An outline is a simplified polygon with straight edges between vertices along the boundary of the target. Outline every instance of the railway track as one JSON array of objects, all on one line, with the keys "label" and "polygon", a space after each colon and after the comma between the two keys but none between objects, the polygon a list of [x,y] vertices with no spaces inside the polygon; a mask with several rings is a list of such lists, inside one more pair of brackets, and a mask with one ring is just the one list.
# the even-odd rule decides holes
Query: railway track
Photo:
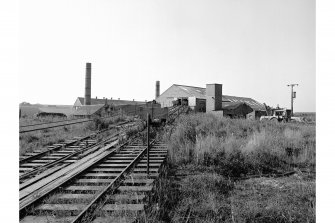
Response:
[{"label": "railway track", "polygon": [[[48,155],[49,159],[55,156],[59,158],[51,162],[44,161],[40,162],[41,158],[34,154],[21,160],[21,164],[28,163],[23,161],[28,159],[31,163],[43,163],[39,165],[31,165],[37,168],[30,171],[40,172],[39,174],[20,183],[20,222],[120,222],[133,222],[142,217],[145,212],[149,199],[148,195],[154,187],[155,182],[166,159],[167,151],[167,146],[159,142],[149,142],[149,138],[145,144],[142,132],[125,143],[120,145],[121,141],[117,140],[117,133],[110,135],[98,144],[93,137],[79,138],[65,142],[61,145],[54,145],[61,154],[52,156]],[[181,113],[186,112],[186,108],[179,107],[173,113],[173,122]],[[147,126],[151,125],[150,114],[147,118]],[[64,147],[72,149],[70,153],[65,152]],[[21,176],[30,175],[23,172]],[[147,136],[149,136],[149,128],[147,128]],[[28,165],[23,165],[24,169]]]},{"label": "railway track", "polygon": [[45,172],[48,174],[52,173],[76,161],[82,157],[97,149],[103,145],[104,143],[116,141],[119,135],[119,132],[113,133],[108,137],[100,141],[96,138],[101,134],[107,131],[109,131],[117,127],[129,126],[134,124],[127,121],[120,123],[114,125],[110,128],[106,130],[100,131],[85,137],[78,137],[71,140],[68,140],[63,143],[53,145],[48,147],[47,151],[35,151],[32,153],[25,154],[25,156],[21,156],[19,162],[20,164],[19,169],[20,189],[26,187],[39,179],[44,177],[44,175],[39,176],[33,180],[29,180],[36,176],[41,174]]},{"label": "railway track", "polygon": [[[83,123],[93,121],[95,120],[91,118],[82,118],[80,119],[76,119],[59,121],[44,123],[38,123],[21,126],[19,128],[19,133],[33,132],[34,131],[42,130],[59,127]],[[102,119],[114,118],[115,117],[119,116],[119,114],[117,114],[110,116],[106,117],[102,117]]]},{"label": "railway track", "polygon": [[189,111],[189,107],[184,105],[180,105],[178,106],[174,106],[170,108],[169,107],[168,118],[167,123],[170,124],[174,122],[181,114],[184,114],[188,112]]},{"label": "railway track", "polygon": [[18,127],[23,128],[34,126],[44,125],[49,124],[62,123],[62,124],[73,121],[80,121],[89,120],[86,118],[74,118],[72,119],[66,119],[57,121],[47,122],[38,122],[30,124],[21,125]]},{"label": "railway track", "polygon": [[98,154],[92,154],[93,159],[85,158],[89,160],[78,161],[78,164],[68,171],[67,174],[57,176],[54,181],[51,179],[49,184],[40,188],[29,194],[27,190],[20,192],[20,214],[21,222],[129,222],[133,222],[145,209],[147,198],[147,193],[151,191],[153,187],[155,178],[159,176],[159,171],[165,160],[167,152],[166,145],[158,142],[154,143],[150,146],[149,153],[150,162],[149,167],[150,174],[147,176],[147,160],[148,146],[143,144],[138,137],[136,141],[116,148],[115,144],[105,145],[106,149]]}]

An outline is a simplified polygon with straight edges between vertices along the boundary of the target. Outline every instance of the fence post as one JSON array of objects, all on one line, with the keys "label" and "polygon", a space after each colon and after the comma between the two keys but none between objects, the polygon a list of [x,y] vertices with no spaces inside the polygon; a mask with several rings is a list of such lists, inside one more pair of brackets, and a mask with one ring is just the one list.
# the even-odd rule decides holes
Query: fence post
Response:
[{"label": "fence post", "polygon": [[149,140],[150,126],[150,115],[151,114],[147,113],[147,175],[149,175],[149,166],[150,160],[149,156],[150,144]]}]

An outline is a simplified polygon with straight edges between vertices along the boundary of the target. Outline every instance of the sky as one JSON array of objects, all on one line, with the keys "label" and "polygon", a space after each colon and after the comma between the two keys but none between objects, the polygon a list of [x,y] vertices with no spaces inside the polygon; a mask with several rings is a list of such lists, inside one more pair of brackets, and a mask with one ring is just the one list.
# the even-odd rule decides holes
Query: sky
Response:
[{"label": "sky", "polygon": [[102,97],[141,100],[153,100],[155,95],[155,83],[158,79],[161,84],[161,93],[173,84],[181,84],[202,87],[209,83],[222,83],[223,95],[249,97],[272,106],[290,107],[290,89],[287,84],[296,83],[300,85],[294,88],[298,95],[294,102],[294,112],[316,112],[316,105],[315,0],[200,0],[149,0],[145,1],[81,0],[74,1],[64,0],[51,1],[39,0],[21,1],[19,7],[19,101],[47,104],[73,104],[77,97],[84,97],[85,67],[86,62],[92,62],[92,97]]}]

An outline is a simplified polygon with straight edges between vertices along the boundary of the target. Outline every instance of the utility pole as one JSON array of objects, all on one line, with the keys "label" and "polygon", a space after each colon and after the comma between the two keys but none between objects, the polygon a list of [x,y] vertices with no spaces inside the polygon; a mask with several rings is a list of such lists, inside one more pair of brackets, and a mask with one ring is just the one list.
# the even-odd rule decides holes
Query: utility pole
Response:
[{"label": "utility pole", "polygon": [[298,84],[289,84],[286,86],[291,87],[291,116],[293,116],[293,99],[296,98],[296,92],[293,91],[293,87],[296,86],[298,86]]}]

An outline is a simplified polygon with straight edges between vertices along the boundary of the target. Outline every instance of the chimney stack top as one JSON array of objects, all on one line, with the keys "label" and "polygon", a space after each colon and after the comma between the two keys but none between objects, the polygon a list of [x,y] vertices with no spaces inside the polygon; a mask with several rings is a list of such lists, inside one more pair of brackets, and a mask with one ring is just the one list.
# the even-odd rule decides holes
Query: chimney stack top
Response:
[{"label": "chimney stack top", "polygon": [[156,81],[155,97],[156,100],[160,95],[160,81]]}]

